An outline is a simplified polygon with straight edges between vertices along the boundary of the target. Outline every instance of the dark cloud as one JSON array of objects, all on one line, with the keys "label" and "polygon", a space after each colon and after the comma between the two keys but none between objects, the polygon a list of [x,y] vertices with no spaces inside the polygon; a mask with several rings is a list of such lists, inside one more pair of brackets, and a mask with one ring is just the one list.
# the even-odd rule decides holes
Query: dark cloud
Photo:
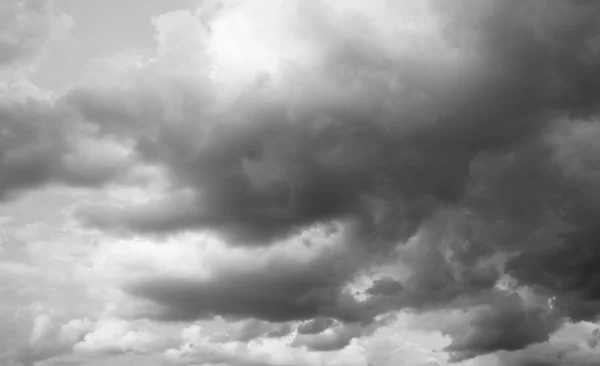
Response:
[{"label": "dark cloud", "polygon": [[[222,234],[232,246],[264,247],[320,223],[332,221],[348,222],[354,230],[346,248],[365,251],[347,256],[355,262],[341,269],[331,266],[342,258],[330,255],[310,266],[276,266],[248,272],[233,270],[207,282],[158,277],[128,285],[127,292],[160,305],[160,312],[148,315],[168,321],[220,315],[280,322],[328,317],[350,323],[371,321],[376,314],[406,307],[420,311],[458,306],[473,307],[469,333],[457,336],[448,349],[459,360],[499,350],[515,350],[546,339],[560,323],[563,315],[572,319],[593,319],[598,313],[596,242],[600,236],[593,227],[600,211],[598,184],[597,118],[600,90],[600,4],[590,1],[430,1],[441,27],[438,44],[417,52],[390,49],[373,28],[348,14],[335,17],[326,5],[311,1],[295,14],[311,25],[297,28],[299,40],[315,42],[314,32],[319,33],[315,68],[290,67],[277,79],[263,79],[226,107],[220,108],[217,85],[201,78],[191,80],[175,79],[158,88],[163,75],[120,89],[77,88],[58,103],[73,110],[101,136],[133,145],[137,160],[163,169],[174,193],[162,201],[126,207],[85,207],[79,214],[86,224],[120,232],[165,233],[204,228]],[[396,260],[411,272],[397,284],[386,280],[375,281],[369,300],[358,301],[343,287],[366,267]],[[522,286],[531,287],[539,296],[555,297],[556,312],[524,303],[520,297],[503,295],[497,304],[480,304],[478,298],[496,285],[504,269]],[[344,323],[339,332],[306,338],[306,347],[323,350],[342,347],[359,331]],[[31,169],[16,175],[28,182],[47,182],[49,163],[31,158]],[[42,160],[57,155],[45,152],[35,156]],[[25,186],[20,180],[4,186]]]},{"label": "dark cloud", "polygon": [[[210,85],[168,89],[182,98],[179,108],[185,119],[177,122],[168,121],[169,100],[149,90],[99,91],[76,90],[67,98],[90,121],[109,133],[136,140],[136,151],[146,160],[166,167],[175,185],[192,189],[195,194],[179,215],[158,205],[84,211],[88,224],[147,232],[182,230],[195,227],[216,229],[244,244],[264,244],[314,223],[335,218],[357,218],[367,230],[376,230],[395,239],[411,236],[424,218],[440,205],[458,202],[472,173],[469,166],[475,157],[508,149],[531,140],[556,114],[586,115],[595,111],[596,73],[594,42],[597,6],[592,3],[567,2],[558,6],[545,1],[543,6],[510,2],[484,2],[462,1],[457,4],[433,3],[445,27],[446,42],[463,58],[458,62],[427,55],[403,56],[386,63],[380,59],[392,57],[376,45],[368,49],[361,41],[340,43],[337,32],[355,31],[344,22],[333,30],[324,26],[329,14],[326,7],[309,8],[312,15],[319,15],[319,26],[330,30],[321,37],[324,47],[322,67],[312,72],[341,96],[323,92],[296,75],[289,76],[295,88],[275,98],[268,89],[244,96],[228,113],[216,113],[209,107],[214,98]],[[359,98],[342,94],[348,77],[363,87]],[[365,197],[378,202],[378,221]],[[404,100],[420,93],[425,95],[420,103],[409,103]],[[299,100],[296,91],[306,89],[314,93]],[[393,82],[404,86],[409,96],[393,88]]]},{"label": "dark cloud", "polygon": [[[542,175],[538,167],[530,170],[534,174],[536,188],[528,199],[522,199],[530,207],[520,211],[527,214],[523,221],[528,224],[530,232],[535,233],[538,238],[527,245],[521,246],[520,254],[508,261],[506,271],[523,284],[531,286],[555,299],[556,306],[562,310],[564,316],[573,320],[596,319],[598,312],[598,297],[594,290],[597,279],[594,269],[598,263],[598,254],[594,248],[599,235],[593,224],[598,217],[597,162],[594,140],[598,132],[598,126],[595,122],[585,121],[571,121],[567,132],[563,131],[556,133],[554,146],[543,161],[540,157],[531,161],[538,166],[545,166]],[[549,238],[544,232],[555,234]]]},{"label": "dark cloud", "polygon": [[600,255],[595,248],[600,237],[595,231],[587,232],[580,231],[574,236],[569,237],[565,242],[558,246],[547,247],[536,250],[527,251],[521,254],[509,263],[508,269],[522,282],[547,290],[554,295],[558,295],[557,305],[564,309],[566,315],[576,321],[591,319],[595,319],[600,309],[599,305],[600,295],[597,290],[599,280],[596,268],[599,262]]},{"label": "dark cloud", "polygon": [[587,347],[583,343],[571,339],[566,340],[557,340],[533,345],[520,351],[500,353],[498,356],[502,366],[561,366],[565,365],[572,366],[589,366],[598,364],[600,361],[600,353]]},{"label": "dark cloud", "polygon": [[271,322],[286,322],[296,320],[308,320],[318,316],[330,317],[346,321],[370,321],[377,314],[364,303],[355,300],[350,291],[344,288],[345,283],[353,274],[360,259],[349,255],[345,250],[339,251],[333,250],[307,262],[297,262],[291,258],[275,257],[260,268],[249,269],[243,267],[226,269],[209,280],[187,280],[179,278],[159,277],[151,277],[146,280],[133,282],[124,288],[132,295],[150,300],[160,306],[145,315],[156,319],[171,320],[188,320],[222,315],[231,318],[253,318]]},{"label": "dark cloud", "polygon": [[467,317],[468,323],[466,331],[459,335],[455,334],[451,343],[445,350],[451,353],[451,361],[460,361],[500,350],[519,350],[531,344],[547,341],[552,333],[560,327],[561,321],[552,312],[546,304],[527,304],[521,296],[515,294],[494,296],[490,304],[477,307],[470,311]]},{"label": "dark cloud", "polygon": [[366,291],[369,295],[373,295],[375,296],[380,295],[384,296],[395,295],[402,291],[404,289],[401,283],[397,281],[392,278],[386,277],[388,278],[383,278],[375,280],[370,288]]}]

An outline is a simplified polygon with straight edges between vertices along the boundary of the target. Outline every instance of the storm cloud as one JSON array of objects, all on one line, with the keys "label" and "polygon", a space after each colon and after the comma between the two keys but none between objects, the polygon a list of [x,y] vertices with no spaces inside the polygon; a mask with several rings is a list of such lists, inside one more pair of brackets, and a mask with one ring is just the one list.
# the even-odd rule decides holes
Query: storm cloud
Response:
[{"label": "storm cloud", "polygon": [[[285,5],[291,26],[283,33],[281,57],[289,56],[283,42],[305,42],[307,54],[272,73],[260,74],[234,97],[219,90],[220,83],[199,78],[195,84],[176,79],[166,90],[134,82],[124,89],[74,90],[63,100],[104,135],[129,141],[140,160],[163,168],[173,189],[187,192],[184,201],[163,200],[129,207],[83,207],[79,214],[86,224],[117,232],[164,233],[198,229],[213,230],[235,246],[266,247],[319,223],[337,221],[353,225],[352,246],[359,242],[370,254],[389,253],[413,271],[395,286],[379,280],[366,292],[373,296],[359,304],[340,290],[359,271],[380,260],[369,259],[337,276],[317,271],[239,276],[226,275],[213,285],[168,279],[132,284],[127,291],[164,305],[167,318],[193,318],[218,312],[234,316],[252,316],[271,321],[307,320],[318,315],[356,322],[356,309],[367,306],[380,312],[405,308],[430,309],[451,306],[456,301],[494,288],[507,262],[507,270],[522,285],[544,290],[574,319],[591,319],[597,314],[593,289],[594,255],[583,255],[593,247],[594,234],[579,234],[596,214],[593,151],[578,146],[577,129],[596,130],[600,70],[598,4],[580,1],[527,3],[511,1],[428,2],[429,29],[417,36],[394,26],[393,20],[409,9],[391,9],[389,14],[376,14],[380,23],[317,1]],[[459,338],[448,348],[465,358],[501,349],[515,349],[546,340],[557,320],[541,321],[535,310],[517,310],[509,300],[507,307],[475,312],[474,323],[488,324],[494,339],[471,333],[472,338]],[[515,336],[502,326],[504,316],[537,323],[529,329],[540,334]],[[201,43],[209,48],[212,38],[227,21],[217,15],[206,24]],[[386,42],[393,36],[426,42],[419,51]],[[465,346],[474,338],[486,344]],[[561,237],[572,228],[578,235]],[[503,344],[504,336],[515,344]],[[226,109],[218,102],[227,99]],[[586,159],[577,165],[572,159]]]},{"label": "storm cloud", "polygon": [[[144,276],[119,278],[124,293],[149,305],[121,316],[166,321],[191,321],[218,317],[250,323],[233,338],[246,341],[291,334],[290,324],[299,323],[293,346],[326,352],[348,346],[352,339],[374,332],[381,316],[395,312],[464,311],[465,328],[445,332],[453,339],[445,350],[457,362],[496,352],[515,352],[547,341],[567,321],[595,321],[600,313],[599,265],[600,169],[600,3],[580,0],[552,1],[483,0],[376,2],[282,1],[274,0],[255,5],[241,1],[210,2],[197,12],[179,11],[155,17],[157,53],[114,84],[80,85],[49,101],[0,102],[0,198],[52,183],[89,187],[132,184],[135,168],[155,169],[161,188],[136,203],[81,203],[74,214],[82,225],[121,237],[136,236],[158,238],[202,232],[222,240],[222,246],[249,260],[224,262],[195,277],[150,270]],[[0,44],[0,62],[27,51]],[[112,159],[95,159],[89,144],[114,151]],[[359,289],[359,281],[373,280]]]}]

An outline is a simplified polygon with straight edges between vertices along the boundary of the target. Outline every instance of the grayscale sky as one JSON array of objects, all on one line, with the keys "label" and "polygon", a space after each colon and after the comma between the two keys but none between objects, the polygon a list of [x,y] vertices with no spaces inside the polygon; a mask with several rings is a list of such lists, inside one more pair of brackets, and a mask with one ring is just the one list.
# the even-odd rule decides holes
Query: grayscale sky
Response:
[{"label": "grayscale sky", "polygon": [[585,0],[545,1],[483,0],[0,0],[0,366],[584,366],[600,365],[600,269],[600,79],[600,2]]}]

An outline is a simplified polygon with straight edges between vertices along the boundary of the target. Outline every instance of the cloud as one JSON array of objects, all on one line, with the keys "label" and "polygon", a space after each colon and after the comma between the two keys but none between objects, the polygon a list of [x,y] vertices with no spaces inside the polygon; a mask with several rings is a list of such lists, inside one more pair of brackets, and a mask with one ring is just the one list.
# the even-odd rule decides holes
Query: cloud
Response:
[{"label": "cloud", "polygon": [[[594,295],[556,289],[534,276],[575,274],[541,260],[532,272],[527,265],[550,247],[568,245],[558,236],[587,217],[593,217],[593,151],[578,150],[578,128],[594,131],[598,71],[595,31],[597,6],[587,1],[537,5],[495,1],[462,1],[452,5],[434,1],[423,7],[382,9],[353,3],[344,10],[333,4],[316,2],[279,4],[276,16],[265,7],[253,8],[242,2],[209,16],[196,18],[191,12],[175,12],[155,19],[159,56],[122,88],[75,89],[62,101],[104,134],[129,143],[139,160],[162,168],[172,187],[162,200],[124,207],[111,204],[81,208],[80,215],[86,224],[117,232],[158,233],[211,230],[235,247],[263,247],[293,237],[310,226],[338,219],[353,228],[352,245],[362,242],[369,255],[360,256],[362,263],[338,274],[329,271],[330,256],[310,266],[278,265],[255,271],[229,271],[207,281],[160,276],[128,285],[127,292],[163,306],[156,318],[189,319],[217,314],[274,321],[306,320],[323,315],[354,322],[370,303],[369,315],[408,307],[421,310],[450,307],[465,303],[496,286],[506,262],[508,271],[520,284],[541,286],[573,306],[593,306]],[[506,317],[531,320],[533,334],[524,334],[518,345],[502,345],[512,329],[501,329],[492,338],[474,337],[490,344],[472,345],[470,337],[450,346],[465,357],[544,340],[560,317],[543,320],[535,309],[523,308],[509,301],[507,306],[475,311],[474,326]],[[370,266],[379,252],[388,255],[410,271],[395,287],[398,291],[384,291],[381,279],[367,293],[382,295],[362,303],[340,290],[360,270]],[[409,9],[422,24],[418,30],[394,26],[394,20]],[[246,65],[235,62],[241,44],[255,52]],[[195,34],[174,43],[168,40],[178,34]],[[583,265],[580,280],[593,287]],[[259,15],[266,17],[262,27],[252,26]],[[160,71],[185,58],[175,71]],[[407,41],[399,45],[388,43],[392,36]],[[189,72],[193,82],[182,79],[179,72]],[[580,158],[577,172],[569,163]],[[224,71],[243,78],[235,82]],[[571,304],[574,298],[592,302]],[[406,45],[421,44],[420,52]],[[575,310],[564,310],[576,319]],[[301,22],[311,18],[310,28]]]},{"label": "cloud", "polygon": [[[86,187],[97,187],[124,174],[127,170],[129,155],[126,148],[107,139],[97,139],[84,127],[78,125],[75,116],[67,110],[56,105],[52,99],[33,97],[19,98],[18,94],[13,97],[2,98],[0,102],[1,130],[0,166],[4,172],[0,178],[0,200],[12,199],[19,193],[53,183]],[[97,153],[102,150],[102,154]]]},{"label": "cloud", "polygon": [[324,352],[314,352],[292,346],[289,337],[287,340],[265,339],[242,342],[233,341],[223,342],[213,342],[205,335],[205,331],[202,327],[194,325],[183,330],[181,334],[183,343],[178,347],[167,350],[164,355],[166,359],[176,365],[183,364],[219,364],[248,366],[252,365],[287,366],[303,365],[314,366],[320,365],[325,366],[362,365],[366,364],[366,356],[361,346],[350,346],[343,350],[334,353]]},{"label": "cloud", "polygon": [[598,362],[600,355],[595,349],[591,348],[586,344],[585,339],[591,336],[595,324],[582,322],[567,325],[558,330],[549,342],[536,344],[519,351],[498,354],[502,365],[530,366],[539,365],[549,366],[560,365],[572,365],[577,366],[592,365]]},{"label": "cloud", "polygon": [[[296,17],[313,14],[324,33],[317,44],[307,29],[294,27],[280,36],[303,40],[311,52],[312,80],[298,80],[281,66],[263,87],[253,86],[255,93],[243,94],[225,111],[209,107],[220,93],[221,79],[211,81],[207,63],[196,74],[203,82],[196,86],[181,83],[169,91],[181,97],[179,106],[160,89],[144,89],[136,85],[124,90],[105,91],[75,90],[67,99],[82,110],[87,119],[109,133],[135,139],[137,152],[145,159],[166,167],[174,183],[192,189],[195,194],[180,214],[160,214],[161,208],[173,205],[153,205],[86,212],[90,222],[106,227],[116,226],[143,231],[170,231],[194,227],[219,229],[245,243],[262,242],[322,220],[343,217],[361,218],[364,225],[374,220],[374,209],[380,217],[378,231],[383,231],[384,211],[393,212],[393,220],[408,222],[394,236],[407,237],[439,202],[455,202],[464,192],[471,160],[485,152],[492,153],[521,144],[563,112],[579,111],[581,103],[570,104],[572,90],[563,90],[560,81],[571,77],[575,66],[558,62],[569,47],[581,54],[581,59],[569,60],[581,71],[595,72],[586,60],[592,50],[567,43],[586,30],[587,10],[571,2],[566,8],[578,22],[569,29],[558,28],[562,21],[555,17],[556,8],[536,9],[524,5],[489,2],[485,7],[466,1],[453,8],[436,4],[433,8],[437,27],[447,27],[448,35],[473,44],[455,44],[456,38],[438,38],[457,59],[433,58],[433,54],[407,55],[406,50],[384,48],[388,28],[376,31],[365,25],[374,48],[367,48],[359,38],[354,43],[339,37],[355,32],[360,22],[351,23],[353,12],[329,18],[331,10],[325,4],[285,8]],[[157,20],[161,42],[167,42],[165,33],[181,31],[176,26],[203,29],[200,20],[193,22],[190,13],[179,12]],[[242,17],[250,22],[256,15],[241,4],[229,15],[218,16],[209,24],[216,35],[230,20]],[[468,21],[490,20],[461,31],[453,31],[454,19],[463,17]],[[342,89],[343,81],[329,71],[334,67],[356,81],[356,89]],[[422,103],[406,103],[405,89],[426,94]],[[220,50],[205,29],[201,40],[218,58]],[[422,108],[445,113],[435,117],[418,117]],[[548,68],[534,66],[531,59],[550,59]],[[137,119],[148,115],[151,128],[141,129]],[[516,17],[517,10],[530,11],[532,17]],[[393,108],[384,102],[379,93],[402,108]],[[375,200],[380,207],[364,204],[364,197]],[[375,62],[374,57],[389,59],[388,64]],[[471,7],[475,11],[460,15],[459,10]],[[505,42],[504,37],[523,40],[519,43]],[[170,118],[173,106],[181,115]],[[319,94],[319,99],[306,94],[304,90]],[[462,85],[470,85],[468,90],[452,89]],[[264,39],[267,46],[280,39]],[[556,41],[547,38],[558,31]],[[558,77],[557,85],[547,83]],[[426,28],[424,37],[433,37]],[[527,82],[518,80],[527,73]],[[186,20],[177,26],[175,19]],[[394,88],[390,78],[399,84]],[[553,104],[558,99],[565,103]]]},{"label": "cloud", "polygon": [[244,320],[238,323],[233,327],[227,329],[222,333],[211,338],[212,341],[220,342],[223,341],[230,341],[247,342],[254,339],[261,338],[279,338],[289,336],[293,331],[293,326],[289,323],[271,323],[255,319],[251,319],[249,320]]},{"label": "cloud", "polygon": [[314,351],[330,351],[342,349],[349,345],[351,340],[369,332],[359,324],[345,324],[341,325],[337,325],[317,334],[303,334],[299,333],[293,341],[292,345],[298,347],[305,347]]},{"label": "cloud", "polygon": [[29,345],[22,351],[18,358],[25,365],[33,365],[37,362],[71,352],[73,347],[89,330],[92,324],[90,320],[86,318],[82,319],[75,319],[62,324],[48,315],[40,315],[35,318],[31,332]]},{"label": "cloud", "polygon": [[158,334],[157,330],[139,323],[138,325],[115,319],[103,319],[95,324],[93,328],[77,343],[73,347],[75,352],[85,352],[111,354],[129,353],[146,354],[154,354],[166,349],[175,342],[162,335]]},{"label": "cloud", "polygon": [[46,0],[6,0],[0,7],[0,53],[0,68],[8,68],[13,73],[24,65],[28,65],[41,55],[48,43],[54,42],[66,36],[74,25],[73,19],[69,15],[56,13],[51,2]]},{"label": "cloud", "polygon": [[234,318],[253,318],[274,322],[285,322],[295,320],[307,320],[320,315],[351,321],[369,321],[376,314],[364,304],[357,301],[345,286],[347,281],[353,277],[361,261],[360,252],[352,252],[345,241],[347,236],[343,231],[331,232],[326,227],[309,230],[302,235],[268,249],[239,249],[239,258],[229,257],[233,252],[216,243],[215,248],[223,248],[213,254],[214,264],[198,274],[190,273],[147,272],[138,278],[130,276],[124,278],[123,289],[130,294],[158,305],[139,314],[157,319],[170,320],[187,320],[199,318],[208,318],[218,315]]},{"label": "cloud", "polygon": [[[213,2],[196,12],[181,10],[154,17],[156,54],[118,73],[118,78],[73,88],[64,95],[41,96],[28,89],[18,96],[0,99],[0,200],[5,201],[21,192],[52,184],[89,187],[136,184],[134,169],[151,168],[162,184],[142,200],[81,203],[76,217],[88,226],[132,239],[115,239],[120,245],[104,245],[90,256],[94,266],[136,303],[115,312],[123,317],[182,322],[219,316],[244,324],[230,342],[200,346],[193,340],[166,353],[185,362],[294,364],[252,354],[253,339],[270,342],[269,334],[284,334],[288,323],[302,321],[294,344],[321,352],[350,346],[352,339],[370,332],[377,315],[407,309],[417,314],[432,311],[464,309],[465,326],[444,329],[453,339],[447,349],[457,361],[499,351],[515,351],[545,341],[566,320],[595,320],[598,314],[596,224],[598,216],[598,118],[600,5],[590,1],[524,3],[510,0],[410,1],[390,6],[387,2],[271,1],[254,4],[242,1]],[[147,337],[110,323],[89,334],[79,348],[144,352]],[[32,54],[44,37],[37,31],[18,33],[9,21],[6,33],[24,42],[0,41],[0,60],[10,63]],[[372,282],[358,297],[351,285],[381,267],[393,273]],[[500,288],[506,277],[517,284]],[[125,345],[110,343],[121,336]],[[533,296],[518,293],[525,287]],[[12,265],[13,272],[26,269]]]},{"label": "cloud", "polygon": [[330,318],[316,318],[307,322],[300,324],[297,329],[299,334],[318,334],[324,331],[333,325],[334,321]]},{"label": "cloud", "polygon": [[[105,226],[123,226],[142,231],[161,231],[200,227],[218,228],[233,237],[246,243],[269,241],[319,221],[342,217],[360,218],[367,216],[364,199],[376,194],[380,184],[372,178],[381,178],[385,184],[395,184],[405,192],[389,192],[395,196],[407,196],[417,201],[428,195],[445,200],[454,192],[438,192],[432,181],[461,181],[461,177],[441,177],[454,172],[438,172],[435,160],[449,158],[448,165],[463,164],[464,156],[443,156],[433,147],[411,162],[409,157],[383,164],[383,157],[391,155],[401,156],[415,147],[419,142],[408,142],[414,133],[401,126],[386,127],[371,123],[375,120],[393,120],[403,117],[397,112],[383,107],[384,100],[374,99],[372,92],[390,94],[385,98],[402,98],[401,91],[395,92],[382,76],[370,76],[374,71],[400,79],[400,70],[381,68],[358,49],[364,45],[345,44],[346,40],[338,40],[349,26],[350,17],[341,19],[330,31],[323,25],[329,38],[324,45],[316,44],[306,29],[294,30],[289,36],[309,43],[318,64],[310,72],[314,73],[314,81],[298,80],[299,75],[282,72],[263,88],[251,94],[243,93],[225,112],[213,111],[210,105],[220,90],[220,80],[199,85],[181,95],[185,100],[195,96],[194,105],[185,109],[182,122],[167,125],[152,117],[152,124],[158,123],[162,132],[152,138],[148,129],[140,131],[124,103],[131,103],[141,114],[164,116],[170,106],[169,98],[153,93],[145,99],[137,99],[138,88],[108,97],[106,93],[74,91],[69,99],[81,108],[88,119],[112,133],[134,136],[148,142],[136,145],[144,157],[168,166],[172,178],[180,184],[192,187],[197,194],[191,203],[202,210],[186,210],[185,219],[174,220],[172,215],[150,214],[156,207],[144,206],[98,212],[88,215],[91,222]],[[360,87],[355,91],[344,91],[344,80],[327,77],[330,68],[338,64],[342,72],[356,73],[360,82],[372,84],[369,89]],[[169,144],[177,144],[181,152],[189,156],[188,162],[172,156],[179,162],[171,164],[166,161]],[[307,6],[296,10],[297,14],[312,12],[321,17],[328,17],[328,8]],[[212,30],[218,35],[221,27],[230,26],[228,18],[219,19]],[[423,214],[416,208],[404,214],[416,216]],[[347,47],[337,59],[334,52],[340,47]],[[404,235],[409,235],[411,228],[407,223]],[[201,124],[191,123],[192,120],[204,120]],[[206,141],[201,148],[195,141]],[[312,97],[307,92],[322,94]],[[262,174],[262,182],[254,178]],[[298,93],[308,97],[296,98]],[[157,222],[156,217],[165,217]]]},{"label": "cloud", "polygon": [[460,361],[480,355],[502,350],[519,350],[531,344],[547,341],[552,333],[559,328],[561,322],[545,304],[529,304],[519,295],[515,294],[511,296],[502,296],[494,298],[492,303],[470,310],[466,320],[468,324],[466,332],[459,335],[455,334],[451,344],[445,348],[451,355],[450,361]]},{"label": "cloud", "polygon": [[289,366],[301,364],[314,364],[314,357],[312,360],[304,354],[297,353],[294,355],[290,355],[283,351],[282,347],[273,345],[242,343],[214,343],[209,341],[202,333],[202,328],[198,326],[192,326],[181,331],[184,342],[179,348],[173,348],[166,351],[165,356],[167,360],[171,360],[175,364],[223,364],[245,366],[262,365],[277,366]]},{"label": "cloud", "polygon": [[401,283],[397,281],[392,278],[387,277],[387,278],[378,279],[374,281],[372,286],[366,292],[371,295],[377,295],[388,296],[395,295],[404,290],[404,288]]},{"label": "cloud", "polygon": [[595,292],[597,277],[593,269],[597,261],[597,254],[593,248],[596,235],[593,231],[586,231],[582,230],[567,239],[563,245],[545,248],[536,251],[524,252],[511,263],[511,267],[518,278],[527,283],[540,286],[553,294],[559,296],[556,301],[557,305],[565,310],[565,315],[576,321],[593,319],[597,317],[597,306],[598,296]]}]

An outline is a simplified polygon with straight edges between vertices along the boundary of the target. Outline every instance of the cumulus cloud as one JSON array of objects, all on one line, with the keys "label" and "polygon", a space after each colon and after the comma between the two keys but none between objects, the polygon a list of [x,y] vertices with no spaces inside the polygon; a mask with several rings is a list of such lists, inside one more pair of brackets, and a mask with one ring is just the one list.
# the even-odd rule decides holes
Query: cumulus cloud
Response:
[{"label": "cumulus cloud", "polygon": [[175,340],[171,340],[166,337],[160,335],[158,331],[150,326],[142,324],[132,324],[121,320],[113,319],[104,319],[97,322],[91,330],[77,343],[73,345],[74,351],[79,352],[104,353],[109,354],[130,353],[146,354],[159,352],[168,348]]},{"label": "cumulus cloud", "polygon": [[197,326],[192,326],[181,331],[184,342],[179,348],[173,348],[166,351],[165,356],[167,360],[172,360],[174,364],[220,364],[246,366],[258,365],[281,366],[305,364],[314,364],[315,358],[310,359],[307,355],[299,353],[293,354],[282,352],[285,348],[271,345],[247,343],[232,342],[226,343],[215,343],[208,341],[204,335],[201,327]]},{"label": "cumulus cloud", "polygon": [[[437,203],[453,202],[460,196],[469,173],[469,163],[478,153],[511,147],[547,125],[553,114],[564,112],[581,114],[594,106],[593,98],[587,102],[582,89],[591,87],[573,74],[594,75],[593,50],[572,40],[592,37],[589,4],[571,4],[565,9],[578,21],[573,27],[562,27],[555,14],[559,9],[490,2],[485,6],[466,1],[455,6],[431,5],[438,14],[433,28],[417,36],[391,28],[390,22],[406,9],[391,9],[389,15],[372,14],[357,22],[354,13],[316,2],[280,5],[283,17],[291,15],[289,31],[280,30],[281,36],[267,37],[263,28],[252,29],[265,45],[283,46],[273,54],[260,55],[278,66],[275,70],[248,66],[247,72],[257,77],[225,112],[209,106],[219,95],[223,81],[206,83],[178,92],[182,104],[180,122],[161,123],[172,105],[171,97],[145,93],[138,88],[116,94],[74,90],[71,98],[92,122],[111,132],[136,139],[138,151],[147,159],[167,166],[174,182],[194,189],[196,209],[177,220],[165,215],[162,220],[146,216],[154,207],[134,207],[90,215],[92,220],[107,226],[125,226],[140,231],[177,230],[193,227],[218,228],[244,241],[268,241],[305,225],[336,217],[370,218],[361,197],[409,200],[405,221],[417,220]],[[211,50],[220,56],[240,35],[232,31],[231,39],[221,39],[222,28],[241,18],[247,23],[255,20],[260,9],[239,3],[228,17],[224,15],[207,24],[212,31],[202,30],[200,19],[194,22],[187,13],[174,13],[157,20],[161,42],[184,27],[200,36],[182,40],[207,58],[198,64],[200,77],[211,75],[211,66],[222,60],[202,50]],[[420,54],[411,55],[402,45],[395,48],[384,43],[391,34],[401,34],[415,42],[432,36],[432,31],[445,32],[450,39],[437,39]],[[307,57],[284,63],[289,55],[283,41],[307,44]],[[149,123],[160,129],[135,127],[141,115],[155,116]],[[197,54],[179,48],[164,50],[165,56],[185,52],[188,59]],[[381,180],[393,188],[390,198],[381,192]],[[253,180],[250,171],[261,171],[267,183]],[[297,23],[310,15],[313,23],[311,30]],[[460,19],[471,25],[464,30],[452,30]],[[268,15],[264,28],[280,26]],[[384,25],[379,30],[370,21],[374,17]],[[422,200],[431,197],[431,204],[418,207]],[[344,38],[362,31],[363,37]],[[299,79],[302,72],[310,73],[312,77]],[[413,233],[406,223],[404,236]],[[313,35],[316,28],[322,33],[317,40]]]},{"label": "cumulus cloud", "polygon": [[[161,191],[136,202],[82,202],[76,217],[87,226],[135,239],[100,248],[91,262],[129,296],[146,304],[116,312],[124,317],[171,321],[223,318],[242,322],[227,342],[198,345],[196,332],[186,344],[165,353],[184,362],[291,365],[287,359],[275,361],[249,352],[253,340],[287,335],[293,322],[300,322],[293,345],[319,352],[343,348],[354,338],[373,332],[379,315],[406,309],[418,314],[430,311],[461,311],[465,324],[443,330],[454,339],[445,349],[456,362],[503,350],[506,354],[530,347],[548,347],[547,339],[566,321],[595,320],[600,312],[595,225],[600,211],[597,146],[600,84],[600,6],[593,1],[532,2],[489,0],[374,2],[291,1],[272,0],[258,3],[242,1],[207,2],[197,11],[176,11],[154,17],[156,54],[128,68],[115,80],[79,86],[60,96],[0,100],[0,201],[20,191],[54,183],[87,187],[136,183],[131,167],[152,169],[161,180]],[[88,335],[79,348],[131,350],[142,353],[150,339],[109,324]],[[13,62],[27,54],[42,35],[9,25],[0,44],[0,62]],[[388,271],[361,292],[352,287],[376,270]],[[110,343],[117,333],[128,340],[125,349]],[[20,11],[39,11],[14,2]],[[10,41],[32,35],[31,43]],[[151,240],[169,238],[162,247]],[[252,361],[234,355],[247,353]]]},{"label": "cumulus cloud", "polygon": [[[495,287],[504,265],[520,284],[546,287],[573,319],[581,319],[571,309],[593,308],[593,293],[580,291],[579,282],[593,286],[584,265],[575,293],[556,288],[556,281],[544,282],[534,276],[566,275],[550,262],[540,261],[534,271],[527,265],[550,247],[574,248],[558,235],[574,227],[580,233],[583,218],[595,215],[593,149],[578,148],[577,128],[593,130],[599,87],[594,81],[597,74],[596,4],[585,2],[529,4],[501,1],[412,4],[386,8],[353,2],[346,7],[315,1],[274,3],[267,7],[235,2],[220,11],[204,13],[176,12],[155,19],[160,55],[148,69],[153,78],[142,72],[123,89],[75,89],[63,100],[103,134],[128,142],[140,160],[163,167],[175,191],[187,191],[183,202],[176,195],[157,202],[121,207],[107,205],[83,208],[80,214],[86,223],[120,232],[161,233],[200,229],[212,230],[231,245],[259,247],[282,241],[315,224],[337,220],[352,227],[352,249],[360,242],[370,253],[360,264],[340,273],[330,273],[328,259],[308,268],[287,265],[257,272],[229,271],[208,282],[162,277],[129,285],[127,292],[160,304],[165,310],[157,317],[186,319],[216,314],[254,317],[271,321],[303,320],[322,315],[353,322],[368,304],[370,314],[408,307],[419,309],[444,307]],[[404,279],[377,282],[366,293],[374,296],[362,304],[339,290],[378,254],[410,241],[392,255],[410,272]],[[474,321],[500,327],[502,316],[539,320],[537,310],[523,309],[511,303],[505,307],[476,311]],[[502,345],[503,331],[464,357],[542,341],[554,328],[555,318],[541,325],[543,336],[524,336],[519,345]],[[194,76],[193,82],[181,80],[177,71],[158,73],[158,68],[183,57],[190,62],[179,65]],[[241,50],[233,47],[247,41],[256,53],[243,65],[234,60]],[[414,23],[397,26],[395,20],[410,12]],[[168,40],[178,34],[195,34],[172,43]],[[260,28],[253,26],[258,17],[266,17]],[[449,348],[462,351],[459,340]],[[571,159],[583,159],[575,168]],[[592,242],[590,233],[582,242]]]}]

